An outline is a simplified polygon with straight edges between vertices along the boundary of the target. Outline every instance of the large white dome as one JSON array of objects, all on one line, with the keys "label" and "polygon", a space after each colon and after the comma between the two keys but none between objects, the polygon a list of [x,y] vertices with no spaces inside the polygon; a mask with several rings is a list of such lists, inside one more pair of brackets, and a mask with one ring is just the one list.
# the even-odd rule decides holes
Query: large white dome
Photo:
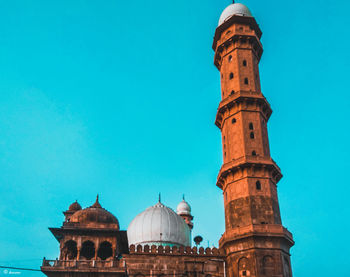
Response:
[{"label": "large white dome", "polygon": [[222,24],[234,15],[245,16],[249,16],[251,17],[252,15],[249,9],[244,5],[240,3],[236,3],[228,6],[222,13],[219,20],[219,26]]},{"label": "large white dome", "polygon": [[127,231],[129,245],[146,245],[181,246],[191,246],[191,232],[184,220],[171,209],[159,202],[155,205],[146,209],[146,210],[136,216],[130,224]]}]

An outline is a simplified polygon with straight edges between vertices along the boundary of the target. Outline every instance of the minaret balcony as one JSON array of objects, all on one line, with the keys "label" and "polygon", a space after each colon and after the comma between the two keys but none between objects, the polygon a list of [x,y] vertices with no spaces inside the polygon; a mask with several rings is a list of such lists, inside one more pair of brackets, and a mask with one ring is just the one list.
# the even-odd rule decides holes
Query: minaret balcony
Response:
[{"label": "minaret balcony", "polygon": [[292,234],[286,228],[281,225],[273,224],[254,224],[246,226],[238,227],[225,231],[221,238],[219,242],[220,248],[222,248],[226,244],[232,243],[232,241],[238,241],[236,240],[242,241],[243,239],[247,239],[253,237],[257,238],[260,237],[264,237],[268,236],[270,239],[274,238],[286,240],[290,247],[294,245],[294,242]]},{"label": "minaret balcony", "polygon": [[221,130],[223,122],[225,118],[225,113],[233,109],[237,109],[232,113],[235,113],[241,110],[260,111],[262,112],[267,122],[272,113],[272,110],[269,104],[263,94],[253,91],[240,91],[236,93],[225,98],[220,102],[215,121],[215,123]]},{"label": "minaret balcony", "polygon": [[222,166],[218,175],[216,184],[219,188],[223,189],[224,184],[226,176],[234,171],[249,167],[264,167],[271,171],[272,176],[276,184],[283,176],[280,169],[274,161],[274,160],[269,157],[257,156],[243,156],[239,158],[226,163]]}]

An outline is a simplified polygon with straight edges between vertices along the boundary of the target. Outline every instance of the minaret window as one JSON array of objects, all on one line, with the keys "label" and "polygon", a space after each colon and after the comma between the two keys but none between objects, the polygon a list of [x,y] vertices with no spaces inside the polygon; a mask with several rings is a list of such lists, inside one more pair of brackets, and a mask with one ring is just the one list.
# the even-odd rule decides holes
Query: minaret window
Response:
[{"label": "minaret window", "polygon": [[247,67],[245,66],[247,66],[247,61],[245,60],[243,60],[243,66]]},{"label": "minaret window", "polygon": [[247,86],[249,83],[249,82],[248,78],[246,78],[245,77],[244,82]]},{"label": "minaret window", "polygon": [[257,190],[261,190],[261,185],[260,181],[257,181],[256,184],[256,188]]},{"label": "minaret window", "polygon": [[249,123],[249,128],[250,130],[254,130],[254,128],[253,123]]},{"label": "minaret window", "polygon": [[252,151],[252,156],[256,156],[256,154],[257,156],[256,151]]},{"label": "minaret window", "polygon": [[251,132],[250,134],[250,138],[253,139],[255,138],[254,132]]},{"label": "minaret window", "polygon": [[228,61],[231,62],[232,60],[232,56],[231,54],[228,58]]},{"label": "minaret window", "polygon": [[235,91],[233,89],[230,94],[230,95],[234,95]]},{"label": "minaret window", "polygon": [[234,74],[231,72],[229,76],[230,79],[232,80],[234,78]]},{"label": "minaret window", "polygon": [[232,124],[236,123],[236,119],[234,117],[232,120]]}]

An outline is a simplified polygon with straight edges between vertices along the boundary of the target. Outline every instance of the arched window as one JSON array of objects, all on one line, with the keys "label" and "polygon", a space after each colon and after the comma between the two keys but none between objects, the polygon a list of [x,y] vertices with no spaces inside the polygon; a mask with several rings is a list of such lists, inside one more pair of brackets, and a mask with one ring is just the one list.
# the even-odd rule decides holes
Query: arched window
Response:
[{"label": "arched window", "polygon": [[231,72],[229,76],[229,79],[232,80],[234,78],[234,74]]},{"label": "arched window", "polygon": [[253,123],[249,123],[249,129],[252,130],[254,129]]},{"label": "arched window", "polygon": [[144,277],[144,275],[142,273],[138,273],[134,276],[137,277]]},{"label": "arched window", "polygon": [[76,258],[77,256],[77,243],[75,241],[71,240],[70,240],[65,243],[63,248],[62,251],[62,256],[64,260],[72,260]]},{"label": "arched window", "polygon": [[256,156],[256,154],[257,156],[256,151],[252,151],[252,156]]},{"label": "arched window", "polygon": [[228,58],[228,61],[231,62],[232,60],[232,56],[231,54]]},{"label": "arched window", "polygon": [[102,259],[102,260],[106,260],[108,258],[112,257],[113,254],[112,247],[111,243],[105,241],[101,243],[98,250],[98,257]]},{"label": "arched window", "polygon": [[236,123],[236,119],[234,117],[232,120],[232,124]]},{"label": "arched window", "polygon": [[245,257],[244,257],[240,259],[238,263],[238,269],[239,277],[248,276],[250,276],[250,267],[248,259]]},{"label": "arched window", "polygon": [[250,138],[253,139],[255,138],[254,132],[251,132],[250,134]]},{"label": "arched window", "polygon": [[256,188],[257,190],[261,190],[261,183],[262,182],[258,181],[256,183]]},{"label": "arched window", "polygon": [[230,95],[234,95],[235,91],[233,89],[230,94]]},{"label": "arched window", "polygon": [[85,241],[82,245],[82,248],[80,254],[83,257],[88,260],[92,259],[95,255],[95,246],[93,242],[88,240],[89,241]]},{"label": "arched window", "polygon": [[263,271],[264,275],[268,276],[272,276],[275,275],[275,264],[274,260],[272,256],[265,256],[263,259]]},{"label": "arched window", "polygon": [[247,61],[245,60],[243,60],[243,66],[247,66]]},{"label": "arched window", "polygon": [[249,83],[249,82],[248,78],[245,78],[244,80],[244,84],[248,85]]}]

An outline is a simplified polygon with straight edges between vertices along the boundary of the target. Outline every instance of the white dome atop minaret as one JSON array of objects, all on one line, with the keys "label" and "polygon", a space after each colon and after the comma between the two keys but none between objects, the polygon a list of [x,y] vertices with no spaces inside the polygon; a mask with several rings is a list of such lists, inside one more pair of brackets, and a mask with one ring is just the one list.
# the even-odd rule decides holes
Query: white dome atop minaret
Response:
[{"label": "white dome atop minaret", "polygon": [[241,16],[245,16],[252,17],[252,15],[249,9],[244,5],[240,3],[235,3],[230,5],[222,12],[222,13],[219,20],[219,26],[229,19],[233,16],[236,15]]},{"label": "white dome atop minaret", "polygon": [[189,204],[184,200],[186,199],[184,199],[178,204],[177,209],[176,211],[178,215],[191,215],[191,208]]}]

